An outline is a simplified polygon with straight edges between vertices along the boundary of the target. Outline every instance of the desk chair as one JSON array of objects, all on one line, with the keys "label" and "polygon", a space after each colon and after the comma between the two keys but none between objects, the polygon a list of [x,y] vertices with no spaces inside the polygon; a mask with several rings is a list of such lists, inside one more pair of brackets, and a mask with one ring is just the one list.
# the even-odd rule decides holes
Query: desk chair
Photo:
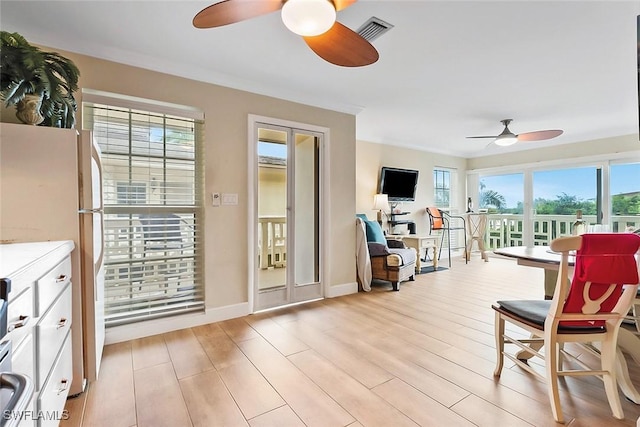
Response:
[{"label": "desk chair", "polygon": [[[640,236],[621,233],[617,234],[591,234],[559,238],[551,242],[551,250],[562,254],[557,283],[552,300],[514,301],[499,301],[491,307],[495,310],[495,332],[497,360],[494,376],[500,376],[503,365],[503,358],[506,357],[523,369],[546,382],[553,415],[556,421],[563,422],[558,383],[558,376],[576,376],[593,375],[601,377],[613,416],[618,419],[624,418],[617,388],[616,367],[617,343],[620,326],[635,298],[638,286],[638,265],[634,256],[640,247]],[[581,343],[582,347],[600,356],[601,369],[593,369],[565,350],[564,343]],[[513,344],[525,353],[543,359],[547,378],[536,371],[519,356],[505,352],[505,344]],[[514,338],[506,335],[505,328],[507,321],[529,332],[532,338],[528,339]],[[576,251],[575,272],[570,284],[566,279],[571,273],[569,258],[571,251]],[[545,346],[545,356],[532,347],[541,343]],[[571,361],[571,369],[563,369],[564,361]],[[594,351],[593,342],[600,343],[600,350]]]},{"label": "desk chair", "polygon": [[[446,234],[449,259],[449,267],[451,267],[451,231],[462,230],[464,237],[464,246],[455,248],[453,249],[465,248],[465,263],[467,263],[469,259],[467,251],[466,222],[464,218],[465,217],[452,215],[436,207],[427,207],[426,210],[429,216],[430,224],[430,229],[429,234],[431,234],[435,231],[441,231],[441,240],[438,253],[438,260],[440,257],[445,236]],[[455,222],[452,224],[452,220]]]}]

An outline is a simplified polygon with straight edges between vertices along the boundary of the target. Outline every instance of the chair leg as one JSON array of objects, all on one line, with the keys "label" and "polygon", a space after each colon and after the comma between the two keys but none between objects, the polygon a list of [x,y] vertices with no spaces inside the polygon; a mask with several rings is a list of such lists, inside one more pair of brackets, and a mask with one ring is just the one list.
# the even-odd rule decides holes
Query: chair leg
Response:
[{"label": "chair leg", "polygon": [[449,266],[451,269],[451,248],[450,229],[445,230],[447,231],[448,248]]},{"label": "chair leg", "polygon": [[[467,264],[470,259],[470,251],[467,251],[465,250],[465,264]],[[463,230],[464,242],[465,249],[466,249],[467,245],[467,237],[466,230]]]},{"label": "chair leg", "polygon": [[614,341],[610,335],[602,344],[601,349],[601,358],[602,370],[608,372],[603,375],[603,379],[605,387],[605,391],[614,417],[618,419],[624,419],[624,415],[621,404],[617,387],[616,370],[617,341]]},{"label": "chair leg", "polygon": [[559,348],[556,342],[554,342],[545,336],[544,345],[546,349],[545,362],[546,368],[547,388],[551,407],[554,418],[558,423],[563,423],[563,415],[560,403],[558,384],[558,362]]},{"label": "chair leg", "polygon": [[495,329],[495,334],[496,352],[497,350],[496,359],[496,366],[494,372],[494,376],[500,377],[503,366],[503,361],[504,343],[505,323],[500,314],[501,313],[496,312],[494,325]]}]

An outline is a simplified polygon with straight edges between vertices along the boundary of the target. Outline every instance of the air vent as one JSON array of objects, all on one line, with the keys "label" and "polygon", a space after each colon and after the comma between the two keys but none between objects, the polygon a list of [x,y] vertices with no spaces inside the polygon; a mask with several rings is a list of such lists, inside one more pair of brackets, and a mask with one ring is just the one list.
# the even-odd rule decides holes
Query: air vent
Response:
[{"label": "air vent", "polygon": [[372,17],[362,25],[356,32],[365,39],[370,42],[376,39],[389,30],[395,26],[382,20],[376,17]]}]

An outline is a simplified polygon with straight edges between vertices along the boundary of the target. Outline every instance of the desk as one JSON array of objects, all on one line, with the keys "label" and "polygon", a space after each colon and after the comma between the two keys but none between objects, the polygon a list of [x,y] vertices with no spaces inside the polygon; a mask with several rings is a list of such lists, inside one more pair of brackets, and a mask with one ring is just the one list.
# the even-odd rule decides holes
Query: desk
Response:
[{"label": "desk", "polygon": [[[549,299],[552,298],[557,278],[561,258],[560,254],[551,252],[549,247],[545,246],[539,246],[529,247],[520,246],[496,249],[494,253],[516,259],[519,265],[541,268],[544,268],[545,278],[545,298]],[[619,387],[627,398],[637,404],[640,404],[640,394],[636,389],[630,379],[628,369],[625,358],[620,352],[621,351],[631,356],[636,363],[640,364],[640,340],[634,333],[623,327],[620,327],[618,335],[618,341],[617,374]],[[516,356],[520,359],[528,359],[527,352],[523,351]],[[571,259],[569,259],[570,265],[572,265]]]},{"label": "desk", "polygon": [[385,237],[403,241],[407,247],[413,248],[416,250],[417,256],[415,271],[420,274],[421,270],[421,255],[422,249],[425,249],[425,261],[428,255],[429,249],[433,249],[433,258],[432,256],[434,270],[437,270],[438,266],[437,245],[437,236],[427,235],[422,235],[406,234],[404,235],[388,235]]}]

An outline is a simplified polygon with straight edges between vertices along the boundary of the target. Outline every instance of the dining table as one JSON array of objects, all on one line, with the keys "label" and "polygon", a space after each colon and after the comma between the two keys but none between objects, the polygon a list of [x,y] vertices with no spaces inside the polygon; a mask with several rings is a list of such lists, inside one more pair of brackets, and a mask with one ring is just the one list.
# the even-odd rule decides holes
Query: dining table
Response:
[{"label": "dining table", "polygon": [[[495,254],[517,260],[518,265],[540,268],[544,269],[544,299],[552,299],[558,277],[558,273],[561,259],[561,254],[552,251],[549,246],[543,245],[534,246],[517,246],[494,249]],[[624,354],[629,355],[636,363],[640,364],[640,337],[633,331],[623,326],[619,329],[617,345],[618,345],[617,366],[616,372],[619,388],[627,398],[635,403],[640,405],[640,394],[631,381],[628,366]],[[531,358],[531,354],[524,350],[515,355],[521,360]],[[569,263],[570,267],[574,261],[570,255]]]}]

